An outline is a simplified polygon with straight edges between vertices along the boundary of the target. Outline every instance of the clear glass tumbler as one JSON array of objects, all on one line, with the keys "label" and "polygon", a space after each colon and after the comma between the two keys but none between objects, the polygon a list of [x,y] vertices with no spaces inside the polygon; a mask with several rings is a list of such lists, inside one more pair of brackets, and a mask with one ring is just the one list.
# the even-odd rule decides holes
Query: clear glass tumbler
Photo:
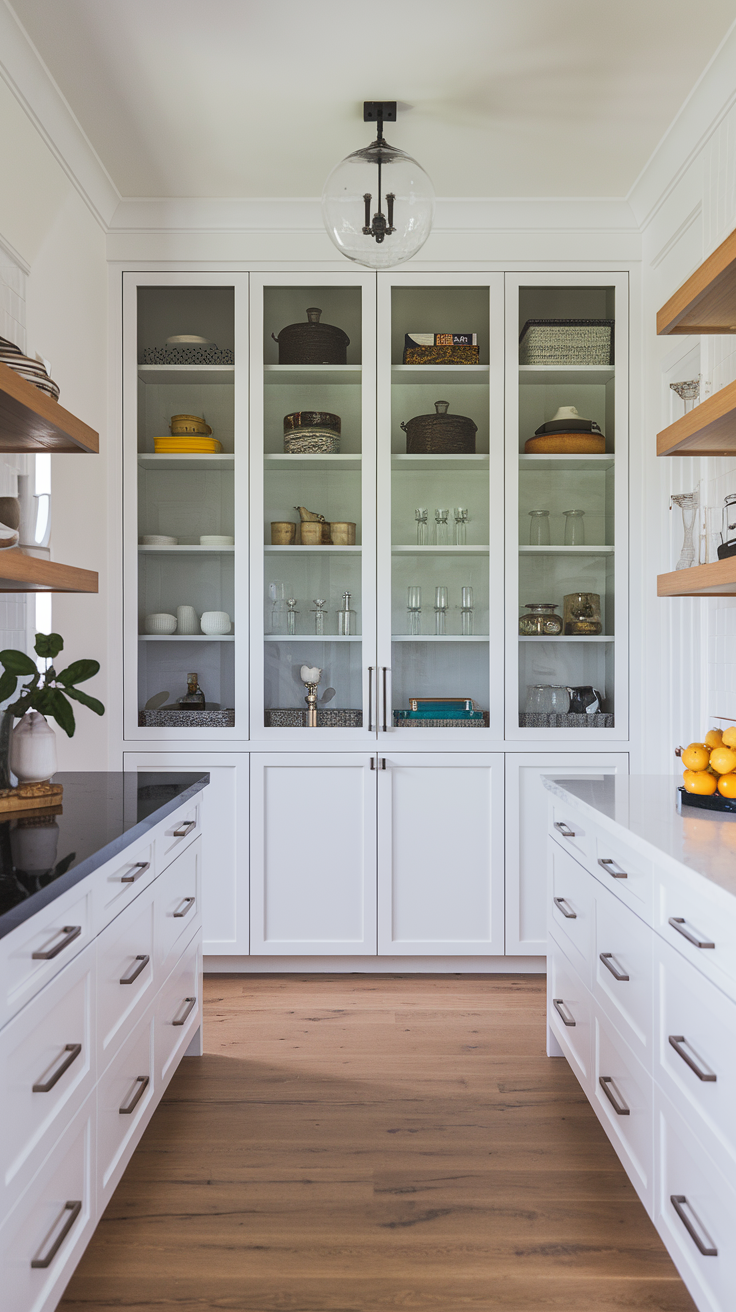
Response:
[{"label": "clear glass tumbler", "polygon": [[462,586],[462,593],[461,622],[461,631],[463,636],[473,636],[474,630],[474,597],[473,588],[469,586]]},{"label": "clear glass tumbler", "polygon": [[325,624],[327,611],[325,611],[326,599],[314,599],[314,604],[315,608],[312,613],[314,617],[314,630],[316,636],[324,636],[326,631]]},{"label": "clear glass tumbler", "polygon": [[572,510],[564,511],[565,519],[565,546],[580,546],[585,545],[585,539],[584,510]]},{"label": "clear glass tumbler", "polygon": [[435,590],[435,634],[441,636],[446,634],[446,623],[447,611],[449,602],[447,585],[438,585]]},{"label": "clear glass tumbler", "polygon": [[467,530],[468,512],[467,508],[457,507],[453,510],[455,525],[455,545],[462,546],[466,545],[467,541]]},{"label": "clear glass tumbler", "polygon": [[550,535],[549,510],[529,510],[530,522],[529,543],[533,546],[545,546],[550,544]]},{"label": "clear glass tumbler", "polygon": [[421,631],[421,587],[417,585],[410,585],[407,590],[407,605],[409,620],[409,631],[410,635],[415,636],[419,635]]},{"label": "clear glass tumbler", "polygon": [[414,513],[416,524],[416,545],[420,547],[427,546],[429,542],[428,512],[427,508],[417,508]]},{"label": "clear glass tumbler", "polygon": [[448,516],[449,516],[449,509],[435,509],[435,545],[440,546],[446,546],[450,545]]}]

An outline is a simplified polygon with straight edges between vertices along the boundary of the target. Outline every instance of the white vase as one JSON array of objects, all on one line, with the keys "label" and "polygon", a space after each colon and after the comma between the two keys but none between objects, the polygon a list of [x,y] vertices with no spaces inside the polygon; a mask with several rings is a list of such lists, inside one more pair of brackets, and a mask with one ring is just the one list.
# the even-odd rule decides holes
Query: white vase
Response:
[{"label": "white vase", "polygon": [[14,728],[11,739],[10,756],[10,767],[20,783],[30,783],[48,781],[57,769],[56,735],[42,714],[35,711],[28,711]]},{"label": "white vase", "polygon": [[230,633],[231,629],[231,620],[229,614],[223,611],[212,611],[203,613],[200,623],[202,632],[207,635],[225,635]]},{"label": "white vase", "polygon": [[194,635],[200,633],[200,626],[198,617],[196,611],[192,605],[181,605],[177,607],[177,631],[179,634]]}]

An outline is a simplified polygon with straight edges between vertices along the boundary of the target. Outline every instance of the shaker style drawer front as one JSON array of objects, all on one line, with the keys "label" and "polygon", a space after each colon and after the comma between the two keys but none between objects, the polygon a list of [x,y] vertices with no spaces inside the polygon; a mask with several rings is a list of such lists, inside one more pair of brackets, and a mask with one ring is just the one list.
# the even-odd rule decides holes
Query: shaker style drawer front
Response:
[{"label": "shaker style drawer front", "polygon": [[100,1080],[97,1092],[97,1210],[100,1215],[108,1203],[148,1119],[157,1090],[154,1081],[154,1017],[151,1009],[122,1045]]},{"label": "shaker style drawer front", "polygon": [[159,878],[155,886],[155,910],[157,937],[157,967],[160,972],[160,979],[164,980],[184,945],[201,924],[201,839],[197,839],[194,844],[185,849]]},{"label": "shaker style drawer front", "polygon": [[168,867],[175,858],[199,836],[201,827],[201,805],[199,801],[194,801],[170,818],[157,830],[155,840],[155,853],[156,869],[160,873]]},{"label": "shaker style drawer front", "polygon": [[548,974],[548,1021],[563,1049],[571,1066],[584,1090],[589,1094],[591,1069],[591,999],[578,974],[552,935],[549,939]]},{"label": "shaker style drawer front", "polygon": [[585,863],[591,854],[593,826],[587,821],[582,820],[579,814],[570,806],[554,800],[551,806],[550,834],[565,849]]},{"label": "shaker style drawer front", "polygon": [[654,936],[650,928],[605,888],[595,888],[595,944],[593,958],[593,993],[597,1003],[647,1068],[651,1070],[652,1030],[652,945]]},{"label": "shaker style drawer front", "polygon": [[6,1023],[91,942],[94,936],[94,909],[91,877],[61,896],[25,923],[0,940],[0,977],[2,981],[2,1011],[0,1026]]},{"label": "shaker style drawer front", "polygon": [[551,901],[550,905],[551,923],[586,985],[590,983],[592,946],[594,939],[594,884],[587,872],[569,855],[550,844],[551,874]]},{"label": "shaker style drawer front", "polygon": [[661,937],[705,975],[711,979],[732,998],[736,1001],[736,900],[702,879],[694,876],[692,882],[668,872],[660,876],[656,928]]},{"label": "shaker style drawer front", "polygon": [[113,1055],[117,1045],[141,1016],[154,995],[156,984],[155,961],[155,914],[156,884],[139,897],[117,917],[97,939],[97,1011],[98,1067],[100,1073]]},{"label": "shaker style drawer front", "polygon": [[0,1077],[3,1089],[2,1101],[4,1132],[0,1138],[0,1200],[6,1204],[18,1196],[94,1086],[96,1070],[94,1055],[94,948],[92,944],[56,978],[0,1033]]},{"label": "shaker style drawer front", "polygon": [[593,848],[593,858],[590,868],[598,880],[616,896],[633,908],[639,916],[651,924],[654,879],[650,863],[623,843],[601,830],[596,832]]},{"label": "shaker style drawer front", "polygon": [[131,848],[123,857],[110,862],[97,874],[97,927],[98,933],[152,882],[156,874],[153,841],[149,842],[139,848]]},{"label": "shaker style drawer front", "polygon": [[156,1054],[156,1079],[160,1095],[165,1087],[182,1055],[201,1021],[201,1005],[202,953],[200,937],[196,936],[188,945],[162,989],[156,1003],[155,1026]]},{"label": "shaker style drawer front", "polygon": [[652,1104],[653,1096],[651,1077],[625,1042],[614,1030],[607,1018],[596,1007],[595,1028],[595,1058],[593,1088],[593,1104],[599,1117],[644,1205],[651,1215],[653,1192]]}]

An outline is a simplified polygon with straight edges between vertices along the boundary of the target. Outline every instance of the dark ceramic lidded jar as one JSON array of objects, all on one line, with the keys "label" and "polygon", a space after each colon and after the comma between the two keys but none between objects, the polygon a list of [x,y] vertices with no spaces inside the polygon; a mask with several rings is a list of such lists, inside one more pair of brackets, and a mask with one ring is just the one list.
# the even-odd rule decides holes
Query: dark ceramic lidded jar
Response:
[{"label": "dark ceramic lidded jar", "polygon": [[416,416],[405,423],[401,422],[401,428],[407,433],[407,453],[412,454],[440,453],[451,454],[475,454],[477,425],[468,417],[448,413],[449,403],[445,401],[435,401],[435,414]]},{"label": "dark ceramic lidded jar", "polygon": [[310,364],[343,365],[347,363],[346,354],[350,339],[344,331],[337,326],[320,323],[321,308],[309,307],[306,312],[308,321],[289,325],[283,328],[277,336],[272,333],[272,337],[279,345],[279,364]]}]

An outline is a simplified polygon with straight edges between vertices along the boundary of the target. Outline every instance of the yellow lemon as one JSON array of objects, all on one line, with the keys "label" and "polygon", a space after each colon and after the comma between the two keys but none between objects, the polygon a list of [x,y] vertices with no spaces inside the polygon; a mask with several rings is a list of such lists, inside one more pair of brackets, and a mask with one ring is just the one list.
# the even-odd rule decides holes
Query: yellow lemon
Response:
[{"label": "yellow lemon", "polygon": [[[722,745],[723,733],[720,729],[711,729],[705,736],[705,745],[712,750]],[[725,745],[727,746],[732,745],[727,743]]]},{"label": "yellow lemon", "polygon": [[715,777],[706,771],[695,771],[691,769],[686,769],[683,775],[683,781],[685,789],[690,793],[702,795],[711,795],[715,793],[718,786]]},{"label": "yellow lemon", "polygon": [[723,732],[722,741],[722,745],[728,747],[736,747],[736,726],[730,726]]},{"label": "yellow lemon", "polygon": [[710,762],[713,769],[720,775],[726,774],[736,771],[736,751],[728,747],[721,747],[717,748],[711,753]]},{"label": "yellow lemon", "polygon": [[736,798],[736,774],[732,773],[721,775],[717,785],[718,791],[723,797],[730,798]]},{"label": "yellow lemon", "polygon": [[[692,743],[686,748],[682,750],[681,757],[682,763],[687,768],[694,771],[703,771],[708,767],[710,754],[707,746],[702,743]],[[727,766],[723,771],[729,770],[735,767]]]}]

